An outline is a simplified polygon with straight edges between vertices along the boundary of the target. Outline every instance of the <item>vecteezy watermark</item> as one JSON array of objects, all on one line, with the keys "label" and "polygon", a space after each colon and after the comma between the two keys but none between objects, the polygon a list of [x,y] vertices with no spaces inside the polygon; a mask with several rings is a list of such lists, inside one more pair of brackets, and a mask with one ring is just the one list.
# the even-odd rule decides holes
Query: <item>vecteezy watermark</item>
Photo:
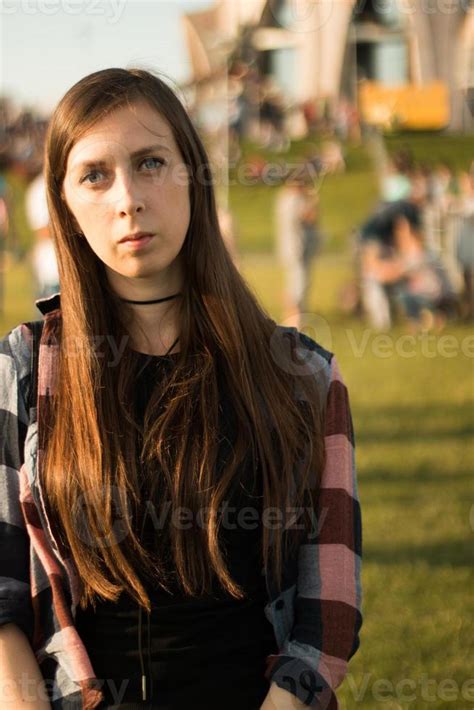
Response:
[{"label": "vecteezy watermark", "polygon": [[[103,334],[101,335],[84,336],[78,335],[64,336],[61,340],[61,352],[64,357],[68,359],[73,359],[78,357],[83,352],[92,352],[99,359],[107,358],[106,361],[107,367],[116,367],[120,362],[131,339],[129,335],[124,335],[119,338],[111,334]],[[59,342],[51,338],[47,346],[58,348]]]},{"label": "vecteezy watermark", "polygon": [[305,314],[301,315],[299,333],[293,328],[275,328],[270,340],[270,352],[275,363],[285,372],[292,375],[315,375],[325,367],[325,361],[316,350],[311,349],[305,341],[304,336],[309,336],[314,340],[324,338],[325,347],[330,348],[332,340],[329,323],[323,318],[315,314]]},{"label": "vecteezy watermark", "polygon": [[[306,535],[307,540],[313,540],[318,537],[326,520],[329,511],[325,508],[321,509],[318,514],[311,506],[288,506],[283,509],[276,506],[268,506],[260,508],[252,506],[233,506],[225,499],[215,511],[206,506],[195,510],[182,506],[173,508],[170,500],[161,501],[158,508],[153,500],[145,500],[142,505],[144,517],[156,532],[172,526],[177,530],[207,529],[212,515],[213,522],[218,515],[220,528],[227,531],[252,531],[259,528],[284,532],[292,530],[307,530]],[[107,547],[121,543],[128,536],[128,529],[125,521],[130,515],[131,508],[126,494],[122,496],[118,487],[111,486],[111,496],[113,516],[111,521],[106,522],[103,515],[104,501],[100,494],[85,491],[79,498],[75,510],[75,526],[77,535],[90,547]],[[100,534],[91,530],[88,524],[88,514],[92,510],[94,514]],[[311,530],[307,526],[307,520],[311,520]]]},{"label": "vecteezy watermark", "polygon": [[[222,529],[229,530],[255,530],[261,525],[265,528],[272,530],[304,529],[303,517],[306,511],[312,522],[312,531],[309,536],[310,540],[320,533],[320,532],[328,511],[323,509],[318,519],[315,509],[308,507],[288,506],[284,511],[274,506],[265,507],[261,512],[257,507],[249,506],[238,507],[229,505],[229,501],[224,501],[218,508]],[[178,529],[186,530],[190,529],[196,524],[201,528],[207,528],[212,510],[208,507],[201,508],[195,513],[187,507],[178,507],[171,512],[171,524]],[[161,512],[157,515],[155,504],[149,500],[145,507],[155,529],[164,529],[171,507],[171,501],[166,501],[165,505],[161,507]]]},{"label": "vecteezy watermark", "polygon": [[386,359],[395,356],[407,359],[417,357],[417,355],[430,359],[438,357],[450,359],[462,355],[467,358],[474,358],[474,335],[466,335],[462,339],[452,334],[437,335],[425,333],[419,333],[415,335],[405,334],[394,336],[387,333],[375,333],[370,329],[365,329],[359,337],[350,329],[345,329],[347,340],[354,356],[360,358],[364,356],[368,350],[374,356],[381,359]]},{"label": "vecteezy watermark", "polygon": [[[472,5],[471,0],[373,0],[370,7],[372,11],[379,15],[412,15],[416,13],[430,15],[436,14],[447,15],[455,14],[460,11],[464,13],[472,12]],[[364,12],[367,8],[369,0],[356,0],[354,11],[355,16]]]},{"label": "vecteezy watermark", "polygon": [[346,682],[355,702],[363,704],[369,694],[371,698],[377,702],[388,703],[395,700],[399,703],[412,703],[421,700],[428,703],[432,703],[442,701],[448,703],[454,703],[463,700],[469,702],[474,702],[474,678],[469,678],[460,684],[451,678],[430,678],[425,672],[418,677],[407,677],[394,681],[388,678],[378,678],[371,672],[363,674],[362,678],[356,678],[351,672],[346,678]]},{"label": "vecteezy watermark", "polygon": [[[269,697],[273,703],[273,707],[277,710],[281,708],[285,710],[298,710],[301,706],[300,696],[304,693],[304,697],[303,701],[305,706],[313,702],[314,698],[317,697],[318,702],[317,706],[320,710],[324,710],[329,707],[333,694],[332,690],[324,680],[322,675],[308,668],[300,673],[296,676],[285,673],[285,665],[283,665],[280,670],[277,676],[279,682],[278,685],[272,684],[269,690]],[[282,704],[280,685],[286,686],[289,695],[285,695],[284,701]],[[308,666],[312,659],[308,657]]]},{"label": "vecteezy watermark", "polygon": [[[110,486],[111,505],[113,513],[112,521],[106,520],[104,516],[105,498],[105,491],[98,488],[85,491],[79,496],[76,502],[74,513],[76,532],[79,538],[89,546],[95,548],[111,547],[120,543],[128,536],[128,529],[126,519],[130,517],[131,511],[130,502],[127,495],[116,486]],[[89,518],[87,513],[92,511],[95,517],[96,525],[100,534],[92,530],[88,524]]]},{"label": "vecteezy watermark", "polygon": [[103,349],[104,345],[110,356],[107,361],[107,367],[116,367],[123,356],[126,349],[130,342],[130,336],[124,335],[120,339],[110,334],[104,334],[93,336],[84,337],[78,336],[68,336],[64,338],[61,344],[62,350],[68,359],[78,357],[80,352],[92,350],[99,359],[104,358],[106,354]]},{"label": "vecteezy watermark", "polygon": [[61,13],[73,16],[83,15],[90,16],[104,16],[109,24],[114,24],[119,21],[128,0],[0,0],[0,14],[9,15],[18,13],[22,13],[26,15],[42,15],[51,16]]},{"label": "vecteezy watermark", "polygon": [[[217,160],[211,168],[208,164],[200,164],[195,169],[183,162],[173,162],[156,147],[136,165],[132,164],[126,147],[118,142],[101,137],[88,140],[85,146],[80,150],[75,149],[72,161],[64,180],[63,188],[67,199],[73,195],[83,203],[105,205],[113,205],[120,201],[130,188],[135,175],[145,175],[149,184],[156,188],[171,184],[177,187],[188,187],[192,185],[211,187],[218,185],[218,175],[224,168],[226,173],[226,186],[231,187],[236,185],[251,187],[256,185],[275,186],[281,185],[288,180],[304,181],[314,191],[320,190],[327,173],[327,166],[316,162],[312,159],[293,161],[281,159],[258,164],[250,159],[228,165]],[[101,163],[101,168],[91,168],[90,163]],[[316,156],[316,146],[313,151]]]},{"label": "vecteezy watermark", "polygon": [[[21,703],[29,703],[46,702],[58,692],[57,683],[52,680],[44,680],[38,681],[33,678],[27,672],[23,672],[14,679],[2,679],[0,682],[0,707],[5,707],[7,703],[12,703],[19,698],[21,698]],[[129,678],[124,678],[119,682],[113,679],[96,679],[96,687],[103,689],[105,685],[109,691],[114,704],[118,704],[122,702],[127,688],[130,682]]]},{"label": "vecteezy watermark", "polygon": [[[348,351],[356,358],[362,358],[368,355],[381,359],[388,359],[395,357],[410,359],[420,356],[429,359],[441,358],[452,359],[457,357],[474,358],[474,334],[467,334],[461,337],[455,334],[445,333],[437,334],[422,332],[416,334],[380,332],[371,328],[356,329],[346,328],[342,330],[346,339]],[[284,328],[276,328],[270,339],[270,351],[275,364],[283,371],[296,376],[315,375],[325,367],[325,360],[319,354],[319,348],[309,345],[305,338],[309,338],[330,352],[333,344],[332,328],[325,318],[315,313],[301,313],[299,328],[285,327],[285,322],[280,323]],[[119,338],[111,334],[104,334],[93,336],[66,336],[61,344],[62,351],[68,359],[78,357],[81,352],[92,350],[98,359],[103,359],[107,367],[117,367],[130,343],[130,336],[124,335]],[[291,338],[295,338],[294,345]]]},{"label": "vecteezy watermark", "polygon": [[[281,0],[269,0],[268,9],[279,26],[289,32],[297,34],[302,34],[316,32],[327,25],[331,19],[334,9],[341,0],[287,0],[282,5]],[[386,15],[392,17],[417,14],[424,15],[452,15],[458,13],[467,14],[474,11],[474,7],[471,0],[374,0],[370,4],[370,10],[381,16]],[[363,14],[368,8],[369,0],[356,0],[353,10],[353,16],[357,21],[357,16]]]},{"label": "vecteezy watermark", "polygon": [[333,2],[336,0],[320,0],[317,2],[311,2],[308,0],[287,0],[282,4],[280,0],[269,0],[268,5],[268,9],[280,27],[294,33],[308,33],[316,31],[325,25],[330,19],[333,9]]},{"label": "vecteezy watermark", "polygon": [[227,185],[232,186],[238,185],[246,187],[250,187],[259,184],[267,186],[276,186],[286,181],[289,176],[298,172],[300,179],[306,178],[308,183],[312,183],[312,188],[320,188],[323,180],[327,176],[327,171],[325,167],[318,169],[312,162],[308,161],[305,163],[282,160],[274,161],[268,161],[257,170],[252,161],[241,160],[237,166],[231,166],[230,174]]},{"label": "vecteezy watermark", "polygon": [[[420,356],[428,359],[441,358],[452,359],[460,356],[470,359],[474,359],[474,333],[461,336],[450,333],[435,333],[421,332],[417,334],[382,332],[367,327],[362,329],[346,328],[342,329],[346,339],[348,348],[354,357],[361,358],[368,354],[381,359],[396,357],[408,359]],[[296,375],[312,374],[320,369],[322,361],[317,352],[305,343],[304,338],[294,333],[298,340],[296,352],[300,359],[296,362],[290,347],[290,337],[287,330],[276,329],[270,342],[273,359],[285,371]],[[299,331],[327,349],[331,351],[333,342],[332,329],[328,321],[317,313],[305,312],[300,315]],[[286,339],[287,345],[282,347]]]}]

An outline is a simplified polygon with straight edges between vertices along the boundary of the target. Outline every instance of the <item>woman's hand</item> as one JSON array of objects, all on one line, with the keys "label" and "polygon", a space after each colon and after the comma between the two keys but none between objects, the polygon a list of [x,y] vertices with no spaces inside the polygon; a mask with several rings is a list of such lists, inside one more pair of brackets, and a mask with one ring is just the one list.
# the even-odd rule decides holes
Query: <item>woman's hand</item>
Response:
[{"label": "woman's hand", "polygon": [[0,627],[0,706],[2,710],[51,710],[51,705],[48,699],[44,680],[31,646],[23,631],[13,623],[9,623]]},{"label": "woman's hand", "polygon": [[276,683],[272,683],[261,707],[260,710],[308,710],[308,706],[301,701],[294,695],[288,691],[279,687]]}]

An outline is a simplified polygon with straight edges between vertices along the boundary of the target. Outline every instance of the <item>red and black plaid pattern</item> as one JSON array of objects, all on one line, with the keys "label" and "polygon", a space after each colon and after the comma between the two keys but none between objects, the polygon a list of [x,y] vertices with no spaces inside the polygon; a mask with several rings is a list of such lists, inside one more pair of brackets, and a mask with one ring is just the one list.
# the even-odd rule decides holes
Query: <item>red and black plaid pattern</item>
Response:
[{"label": "red and black plaid pattern", "polygon": [[[57,365],[57,334],[60,321],[60,303],[58,295],[36,303],[45,315],[39,351],[37,400],[30,408],[32,333],[26,324],[16,327],[0,343],[0,624],[15,623],[28,635],[44,677],[53,680],[51,694],[52,708],[75,707],[90,710],[97,707],[103,697],[85,648],[74,626],[74,616],[79,597],[80,583],[73,560],[67,557],[48,520],[41,483],[42,459]],[[280,593],[270,594],[264,611],[273,626],[279,653],[267,659],[266,678],[292,693],[308,706],[322,710],[337,710],[338,703],[335,691],[346,675],[348,662],[358,649],[361,624],[361,514],[357,489],[354,434],[347,389],[342,379],[335,357],[311,339],[296,331],[278,326],[281,331],[291,335],[295,345],[307,351],[317,364],[314,371],[326,398],[325,423],[326,463],[314,512],[317,528],[314,538],[301,545],[297,560],[289,561],[283,576],[285,584]]]}]

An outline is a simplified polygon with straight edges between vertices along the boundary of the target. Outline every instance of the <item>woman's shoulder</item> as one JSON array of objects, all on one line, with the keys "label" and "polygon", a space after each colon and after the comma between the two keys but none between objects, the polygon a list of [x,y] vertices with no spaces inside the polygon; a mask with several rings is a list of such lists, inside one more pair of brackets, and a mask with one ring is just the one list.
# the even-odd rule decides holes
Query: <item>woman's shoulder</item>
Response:
[{"label": "woman's shoulder", "polygon": [[[15,363],[16,368],[20,375],[29,374],[33,345],[35,340],[39,341],[44,323],[44,317],[36,320],[26,321],[14,327],[2,337],[0,339],[0,358],[3,362],[3,367],[8,366],[9,361]],[[36,306],[43,316],[50,314],[59,313],[60,305],[60,294],[56,293],[51,296],[35,300]]]},{"label": "woman's shoulder", "polygon": [[28,369],[28,365],[30,361],[33,335],[33,328],[31,323],[24,322],[14,327],[0,339],[0,361],[5,368],[13,363],[18,371],[20,376]]},{"label": "woman's shoulder", "polygon": [[17,416],[25,423],[28,421],[28,410],[30,398],[31,384],[33,333],[31,323],[22,323],[12,329],[0,339],[0,408]]},{"label": "woman's shoulder", "polygon": [[279,339],[285,339],[293,344],[295,347],[310,351],[315,353],[324,360],[329,363],[334,355],[332,351],[328,350],[317,340],[309,336],[309,335],[293,326],[286,326],[282,324],[275,323],[274,326],[275,329],[272,338]]},{"label": "woman's shoulder", "polygon": [[270,346],[272,358],[276,364],[286,372],[295,376],[297,383],[299,378],[308,376],[316,378],[321,394],[327,394],[333,375],[333,370],[335,366],[335,357],[333,352],[325,348],[320,342],[294,327],[276,324],[270,340]]}]

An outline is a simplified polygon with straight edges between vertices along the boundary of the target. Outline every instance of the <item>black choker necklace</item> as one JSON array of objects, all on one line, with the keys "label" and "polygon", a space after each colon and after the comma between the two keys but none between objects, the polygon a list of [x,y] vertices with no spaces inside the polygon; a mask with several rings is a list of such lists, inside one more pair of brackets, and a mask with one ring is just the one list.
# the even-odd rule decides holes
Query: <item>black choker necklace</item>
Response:
[{"label": "black choker necklace", "polygon": [[154,304],[167,301],[175,298],[181,295],[182,294],[178,293],[173,295],[166,297],[154,300],[142,301],[138,301],[121,298],[119,299],[123,302],[129,303],[132,304]]}]

